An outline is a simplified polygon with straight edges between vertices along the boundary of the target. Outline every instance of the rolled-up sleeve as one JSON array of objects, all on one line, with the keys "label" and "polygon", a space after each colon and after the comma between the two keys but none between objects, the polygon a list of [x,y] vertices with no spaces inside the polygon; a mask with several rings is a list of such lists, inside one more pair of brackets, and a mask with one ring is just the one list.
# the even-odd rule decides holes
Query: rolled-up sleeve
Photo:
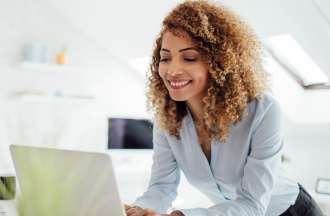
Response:
[{"label": "rolled-up sleeve", "polygon": [[154,146],[153,153],[153,162],[149,184],[147,189],[141,197],[137,198],[135,202],[132,205],[138,206],[144,208],[148,208],[153,209],[160,213],[165,213],[171,205],[173,201],[177,195],[177,189],[180,179],[180,172],[178,167],[177,162],[174,156],[164,133],[164,132],[159,129],[157,124],[155,121],[153,132],[153,142]]},{"label": "rolled-up sleeve", "polygon": [[280,165],[281,157],[281,151],[283,147],[282,137],[282,116],[279,104],[274,100],[268,107],[264,108],[265,111],[256,118],[252,127],[255,128],[251,138],[250,152],[247,158],[242,179],[240,183],[241,185],[238,192],[239,197],[235,200],[229,200],[219,204],[206,208],[179,209],[187,216],[264,216],[268,207],[272,191],[276,181],[277,172]]}]

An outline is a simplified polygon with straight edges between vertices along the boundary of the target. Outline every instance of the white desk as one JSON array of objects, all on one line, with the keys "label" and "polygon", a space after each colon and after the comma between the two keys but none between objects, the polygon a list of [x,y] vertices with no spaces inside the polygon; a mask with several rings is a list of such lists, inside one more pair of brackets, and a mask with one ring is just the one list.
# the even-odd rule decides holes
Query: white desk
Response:
[{"label": "white desk", "polygon": [[[112,157],[115,171],[117,178],[119,189],[120,194],[124,203],[131,203],[146,190],[150,176],[150,172],[152,163],[152,150],[110,150],[110,154]],[[182,172],[181,179],[178,190],[178,196],[173,205],[174,208],[184,208],[201,207],[210,206],[212,203],[207,197],[189,184]],[[198,199],[191,199],[191,197],[198,197]]]},{"label": "white desk", "polygon": [[[112,158],[117,179],[120,194],[123,202],[129,204],[131,203],[146,190],[148,184],[152,162],[152,150],[110,150],[109,154]],[[184,175],[181,175],[181,181],[178,190],[178,196],[173,205],[174,208],[184,208],[207,207],[213,204],[208,199],[208,198],[188,183]],[[330,196],[313,193],[313,189],[308,189],[307,189],[318,203],[319,203],[326,216],[330,216]],[[190,198],[194,196],[194,200]]]}]

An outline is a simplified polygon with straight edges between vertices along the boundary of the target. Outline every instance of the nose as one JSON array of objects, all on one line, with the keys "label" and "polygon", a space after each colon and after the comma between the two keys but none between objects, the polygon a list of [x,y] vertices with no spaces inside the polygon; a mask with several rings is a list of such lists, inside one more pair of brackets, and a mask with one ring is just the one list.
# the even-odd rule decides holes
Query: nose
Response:
[{"label": "nose", "polygon": [[179,62],[172,60],[174,61],[170,62],[167,72],[167,74],[171,77],[175,77],[179,75],[182,75],[183,73],[183,69]]}]

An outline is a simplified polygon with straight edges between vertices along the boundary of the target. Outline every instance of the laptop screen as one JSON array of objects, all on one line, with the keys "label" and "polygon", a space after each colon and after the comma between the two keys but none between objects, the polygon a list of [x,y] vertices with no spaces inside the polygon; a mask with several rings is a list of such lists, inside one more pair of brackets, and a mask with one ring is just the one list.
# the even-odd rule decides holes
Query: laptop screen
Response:
[{"label": "laptop screen", "polygon": [[153,149],[152,136],[153,124],[149,120],[139,119],[112,118],[109,119],[108,136],[108,148],[111,149]]}]

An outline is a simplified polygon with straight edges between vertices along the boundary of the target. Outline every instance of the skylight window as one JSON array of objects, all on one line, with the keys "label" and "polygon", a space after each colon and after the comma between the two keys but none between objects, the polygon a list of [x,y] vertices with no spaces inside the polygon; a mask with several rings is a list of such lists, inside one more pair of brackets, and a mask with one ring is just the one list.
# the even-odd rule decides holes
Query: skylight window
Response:
[{"label": "skylight window", "polygon": [[328,83],[329,79],[326,75],[322,70],[304,50],[299,44],[292,36],[288,34],[273,36],[266,40],[264,44],[268,50],[273,56],[280,63],[287,69],[291,72],[294,77],[305,87],[316,85],[324,85]]}]

